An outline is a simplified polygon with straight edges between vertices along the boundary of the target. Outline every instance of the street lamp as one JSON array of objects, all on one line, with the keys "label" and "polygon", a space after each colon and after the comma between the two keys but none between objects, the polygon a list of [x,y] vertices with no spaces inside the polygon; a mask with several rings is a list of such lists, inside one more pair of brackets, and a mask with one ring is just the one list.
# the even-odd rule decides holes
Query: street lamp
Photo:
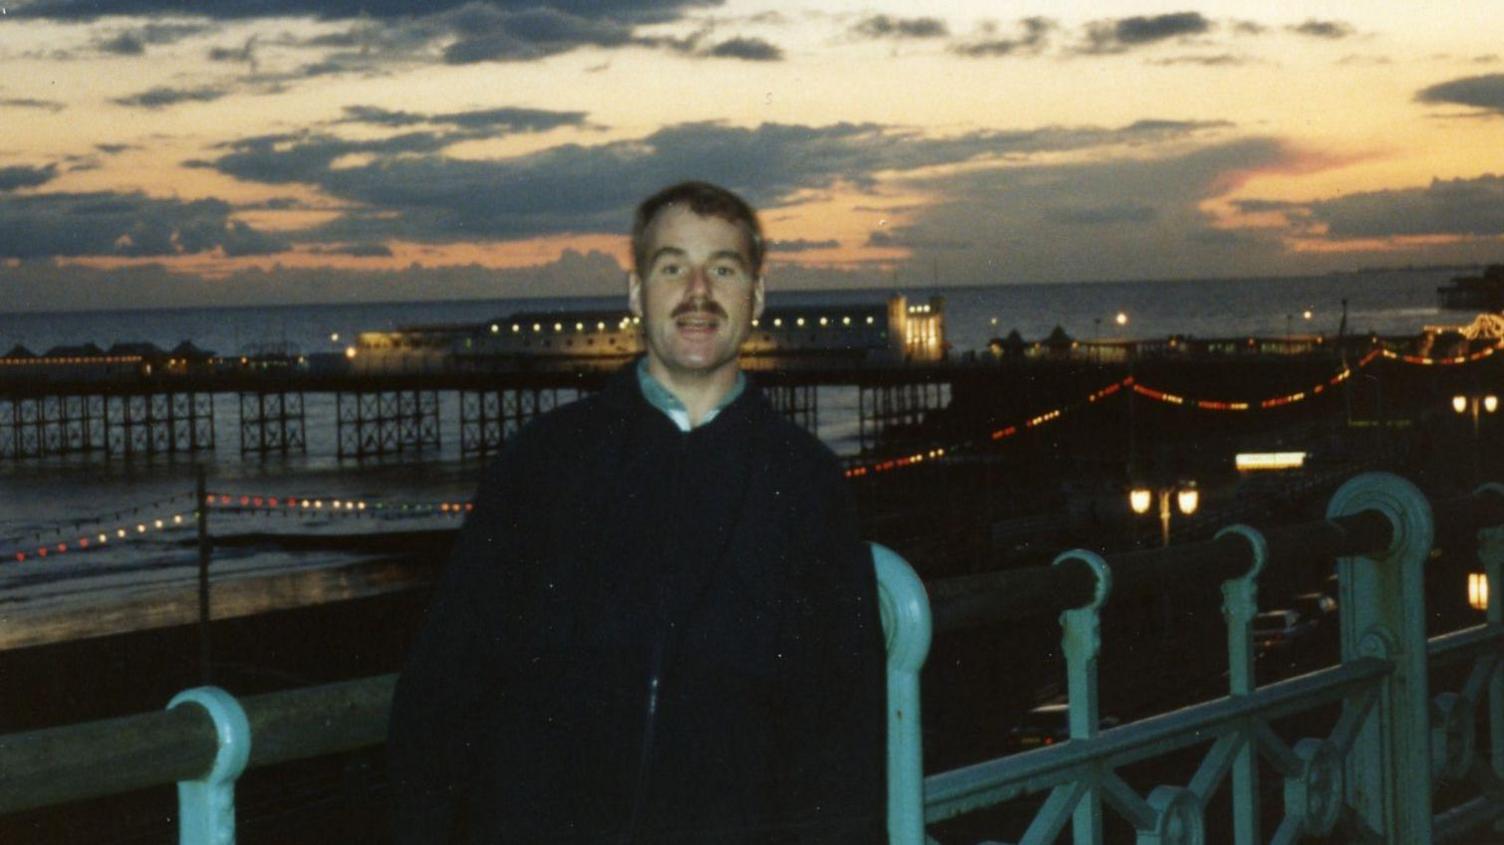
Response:
[{"label": "street lamp", "polygon": [[1452,399],[1452,409],[1459,414],[1470,414],[1473,434],[1476,439],[1479,433],[1479,426],[1480,410],[1490,414],[1497,412],[1499,401],[1498,397],[1492,394],[1482,395],[1471,395],[1457,394]]},{"label": "street lamp", "polygon": [[1470,572],[1468,576],[1468,586],[1467,590],[1469,606],[1475,610],[1486,611],[1488,607],[1489,593],[1489,586],[1486,574],[1482,572]]},{"label": "street lamp", "polygon": [[1134,513],[1141,515],[1148,513],[1156,498],[1158,502],[1158,514],[1161,525],[1161,540],[1163,546],[1169,546],[1171,516],[1171,498],[1173,494],[1176,507],[1182,515],[1188,516],[1194,513],[1199,505],[1199,492],[1194,482],[1182,482],[1178,485],[1153,488],[1138,485],[1129,491],[1129,504]]}]

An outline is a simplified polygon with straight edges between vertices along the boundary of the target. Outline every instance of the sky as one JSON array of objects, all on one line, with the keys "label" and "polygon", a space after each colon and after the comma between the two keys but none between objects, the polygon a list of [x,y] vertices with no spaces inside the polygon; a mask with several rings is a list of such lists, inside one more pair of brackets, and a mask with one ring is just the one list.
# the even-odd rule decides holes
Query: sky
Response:
[{"label": "sky", "polygon": [[708,179],[737,190],[759,207],[771,242],[770,288],[850,288],[1303,275],[1377,267],[1504,262],[1504,8],[1492,0],[1436,5],[1401,2],[887,2],[732,0],[433,0],[0,0],[0,307],[16,311],[613,294],[623,290],[631,209],[655,189],[681,179]]}]

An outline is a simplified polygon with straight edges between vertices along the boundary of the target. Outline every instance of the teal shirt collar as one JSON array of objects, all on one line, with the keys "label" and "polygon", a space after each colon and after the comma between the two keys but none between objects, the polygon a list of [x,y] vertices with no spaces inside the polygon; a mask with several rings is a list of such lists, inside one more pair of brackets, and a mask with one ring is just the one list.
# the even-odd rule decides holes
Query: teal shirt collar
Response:
[{"label": "teal shirt collar", "polygon": [[[649,372],[646,357],[640,359],[636,369],[640,389],[645,400],[667,416],[681,431],[688,432],[691,428],[688,412],[684,404]],[[715,407],[706,413],[699,425],[705,425],[714,419],[718,413],[732,403],[744,392],[746,385],[745,373],[738,371],[733,386]]]}]

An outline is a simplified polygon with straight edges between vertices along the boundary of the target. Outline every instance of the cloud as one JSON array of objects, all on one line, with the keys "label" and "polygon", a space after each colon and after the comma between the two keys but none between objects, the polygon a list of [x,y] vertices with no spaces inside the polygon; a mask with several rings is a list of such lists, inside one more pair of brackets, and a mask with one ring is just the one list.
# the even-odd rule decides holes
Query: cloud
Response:
[{"label": "cloud", "polygon": [[999,37],[994,23],[984,26],[968,40],[954,44],[950,48],[952,52],[962,56],[976,58],[999,57],[1020,54],[1039,54],[1047,45],[1050,34],[1059,27],[1054,21],[1040,17],[1028,17],[1019,22],[1020,34],[1015,37]]},{"label": "cloud", "polygon": [[615,19],[583,16],[551,8],[535,8],[518,11],[505,11],[493,6],[473,4],[462,7],[447,15],[447,22],[459,38],[443,49],[443,60],[450,64],[467,64],[489,61],[522,61],[539,59],[583,46],[616,47],[631,43],[632,27]]},{"label": "cloud", "polygon": [[35,187],[46,183],[57,177],[57,164],[49,164],[41,167],[19,166],[0,167],[0,192],[8,192],[24,188]]},{"label": "cloud", "polygon": [[351,243],[338,245],[314,247],[311,251],[317,254],[323,254],[346,255],[356,257],[390,257],[394,254],[388,245],[378,243]]},{"label": "cloud", "polygon": [[310,185],[361,208],[301,237],[347,240],[393,237],[440,242],[470,239],[504,239],[556,234],[619,232],[639,199],[666,184],[688,178],[704,178],[731,186],[764,208],[791,201],[799,192],[845,183],[863,187],[874,185],[874,173],[1116,145],[1144,146],[1196,136],[1228,126],[1221,122],[1143,120],[1121,127],[1051,127],[1022,131],[986,131],[939,139],[876,124],[841,123],[824,126],[769,124],[747,129],[714,123],[690,123],[666,127],[644,137],[591,146],[564,144],[524,155],[487,160],[446,158],[441,150],[464,134],[416,131],[376,140],[347,140],[324,134],[269,135],[232,142],[217,159],[199,164],[249,182]]},{"label": "cloud", "polygon": [[1198,12],[1181,12],[1152,16],[1137,16],[1111,20],[1095,21],[1087,25],[1086,42],[1078,51],[1087,54],[1112,54],[1168,40],[1209,33],[1213,27],[1213,23]]},{"label": "cloud", "polygon": [[269,254],[289,248],[283,240],[230,218],[231,205],[215,198],[191,201],[152,198],[140,193],[87,193],[56,193],[0,197],[0,258],[29,259],[56,256],[157,256],[201,253],[218,250],[229,256]]},{"label": "cloud", "polygon": [[1427,87],[1416,94],[1416,100],[1424,103],[1457,104],[1504,114],[1504,74],[1490,74],[1452,80]]},{"label": "cloud", "polygon": [[1300,24],[1286,27],[1292,33],[1315,38],[1331,40],[1338,40],[1352,36],[1356,32],[1350,24],[1338,21],[1310,19]]},{"label": "cloud", "polygon": [[[400,269],[343,269],[334,267],[247,269],[210,282],[189,273],[174,272],[156,263],[103,270],[56,261],[32,260],[11,267],[0,261],[0,289],[5,290],[8,313],[67,310],[92,310],[100,307],[101,291],[108,291],[112,301],[133,309],[289,304],[464,300],[493,301],[504,298],[594,296],[624,296],[624,271],[613,256],[594,251],[564,250],[556,259],[531,266],[502,268],[474,265],[431,267],[413,265]],[[506,316],[505,305],[478,312],[480,318]],[[780,270],[779,287],[783,288],[786,271]]]},{"label": "cloud", "polygon": [[770,241],[768,245],[768,251],[776,253],[794,253],[808,251],[832,249],[839,248],[840,243],[837,239],[812,240],[799,238],[801,239],[782,239]]},{"label": "cloud", "polygon": [[1277,141],[1256,138],[1216,143],[1166,155],[1142,155],[1082,163],[1042,163],[900,180],[902,185],[940,201],[905,215],[907,221],[872,243],[908,247],[912,255],[899,275],[928,278],[938,269],[941,280],[953,284],[986,284],[1001,280],[1036,281],[1224,276],[1249,266],[1280,268],[1289,264],[1279,235],[1255,230],[1224,231],[1206,208],[1208,200],[1225,195],[1248,172],[1277,166],[1289,156]]},{"label": "cloud", "polygon": [[783,59],[783,52],[780,48],[760,38],[735,37],[716,44],[704,52],[705,56],[716,58],[732,58],[753,61],[777,61]]},{"label": "cloud", "polygon": [[32,98],[0,98],[0,107],[37,109],[55,112],[63,111],[67,106],[62,102]]},{"label": "cloud", "polygon": [[211,25],[201,23],[155,21],[141,26],[121,30],[112,35],[96,41],[95,46],[102,52],[118,55],[132,56],[145,54],[147,46],[167,45],[215,30]]},{"label": "cloud", "polygon": [[[109,15],[129,16],[184,15],[185,8],[191,8],[194,16],[216,19],[311,17],[327,20],[365,18],[381,20],[411,18],[415,7],[410,0],[262,0],[253,3],[240,0],[202,0],[186,5],[180,0],[113,0],[105,4],[94,0],[24,0],[8,11],[15,17],[89,21]],[[718,0],[528,0],[493,0],[484,4],[471,0],[431,0],[422,6],[432,13],[483,5],[505,11],[551,8],[577,15],[604,16],[649,23],[675,19],[687,8],[718,4]]]},{"label": "cloud", "polygon": [[140,149],[136,145],[121,143],[96,143],[94,149],[112,156],[126,151]]},{"label": "cloud", "polygon": [[1504,176],[1488,174],[1472,179],[1434,180],[1426,187],[1351,194],[1308,204],[1307,209],[1311,222],[1325,225],[1328,236],[1334,238],[1380,238],[1400,236],[1445,235],[1492,238],[1504,235]]},{"label": "cloud", "polygon": [[1243,66],[1255,63],[1259,60],[1246,56],[1241,56],[1227,53],[1208,55],[1190,55],[1161,59],[1150,60],[1149,64],[1159,66],[1193,65],[1207,67]]},{"label": "cloud", "polygon": [[404,111],[396,111],[374,106],[355,105],[343,107],[347,116],[338,123],[359,123],[397,128],[421,124],[450,125],[465,129],[521,133],[526,132],[542,132],[565,126],[584,127],[586,113],[578,111],[560,111],[515,107],[504,107],[466,111],[428,114]]},{"label": "cloud", "polygon": [[231,93],[231,88],[210,86],[191,88],[175,88],[164,86],[158,86],[136,94],[113,99],[114,103],[132,108],[160,109],[187,102],[209,102],[220,99]]},{"label": "cloud", "polygon": [[851,27],[851,32],[855,35],[866,38],[875,39],[885,38],[916,39],[944,37],[949,34],[948,26],[943,20],[933,17],[898,18],[880,14],[864,18]]}]

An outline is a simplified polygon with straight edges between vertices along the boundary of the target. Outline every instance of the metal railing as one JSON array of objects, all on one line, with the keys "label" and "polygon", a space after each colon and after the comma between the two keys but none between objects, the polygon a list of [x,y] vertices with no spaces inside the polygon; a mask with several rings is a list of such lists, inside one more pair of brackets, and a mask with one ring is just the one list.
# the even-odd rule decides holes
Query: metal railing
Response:
[{"label": "metal railing", "polygon": [[[1437,538],[1479,534],[1479,558],[1492,585],[1504,584],[1504,486],[1487,485],[1472,496],[1433,509],[1413,484],[1392,475],[1371,472],[1349,480],[1333,497],[1325,520],[1261,532],[1245,525],[1226,528],[1212,541],[1107,558],[1080,549],[1060,555],[1053,565],[933,583],[933,623],[925,587],[896,553],[873,546],[888,655],[889,830],[892,843],[933,843],[927,827],[1024,796],[1047,793],[1020,842],[1053,843],[1068,827],[1076,845],[1103,842],[1106,810],[1126,820],[1139,843],[1290,842],[1340,829],[1350,840],[1415,845],[1453,840],[1504,815],[1504,609],[1499,589],[1489,595],[1486,624],[1427,640],[1422,573]],[[213,687],[184,691],[162,712],[0,737],[0,813],[64,803],[177,781],[182,843],[225,843],[234,841],[234,780],[247,768],[367,748],[383,742],[394,675],[236,699]],[[923,777],[918,677],[933,635],[969,631],[1040,610],[1060,612],[1066,663],[1070,741]],[[1192,574],[1221,583],[1229,663],[1227,696],[1109,729],[1099,730],[1098,660],[1102,611],[1109,601],[1151,594]],[[1261,574],[1333,562],[1339,574],[1342,663],[1282,682],[1258,686],[1251,630]],[[1124,766],[1207,746],[1189,779],[1144,787],[1130,784]],[[1282,718],[1336,706],[1342,710],[1324,736],[1288,742],[1276,732]],[[1433,813],[1432,796],[1441,782],[1472,784],[1480,795],[1441,813]],[[1230,830],[1207,831],[1207,802],[1230,782]],[[1460,666],[1467,671],[1461,689],[1430,696],[1432,669]],[[1283,782],[1283,808],[1261,807],[1260,777],[1270,770]],[[1487,727],[1487,755],[1479,755],[1477,729],[1480,712]],[[1271,836],[1261,828],[1276,818]]]}]

